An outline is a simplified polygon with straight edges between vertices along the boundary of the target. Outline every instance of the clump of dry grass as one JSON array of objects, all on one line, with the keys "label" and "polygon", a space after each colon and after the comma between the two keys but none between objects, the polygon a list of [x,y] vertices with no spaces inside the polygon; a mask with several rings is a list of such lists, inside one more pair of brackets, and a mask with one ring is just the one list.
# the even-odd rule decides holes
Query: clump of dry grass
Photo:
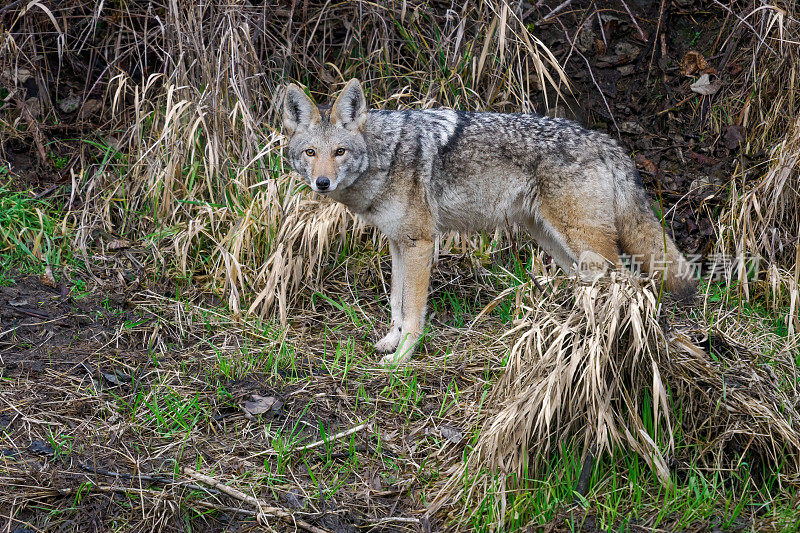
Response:
[{"label": "clump of dry grass", "polygon": [[[729,96],[726,103],[738,117],[737,121],[746,133],[745,152],[752,155],[767,151],[766,163],[749,167],[743,160],[738,173],[731,182],[732,189],[729,204],[720,221],[718,250],[736,257],[726,270],[726,280],[739,282],[738,291],[746,300],[754,294],[763,295],[778,309],[789,308],[785,322],[791,339],[799,332],[798,311],[800,307],[800,255],[797,242],[800,229],[800,123],[797,119],[800,108],[795,94],[800,86],[798,63],[800,56],[800,22],[794,2],[783,6],[765,5],[741,15],[741,20],[752,22],[751,65],[744,71],[738,89]],[[762,266],[754,279],[753,272],[739,266],[755,260]]]},{"label": "clump of dry grass", "polygon": [[[649,465],[663,485],[670,485],[675,448],[673,427],[678,423],[667,392],[683,402],[682,434],[708,468],[729,468],[748,457],[755,457],[770,469],[781,467],[786,480],[800,480],[800,426],[793,384],[780,381],[772,370],[759,364],[757,356],[717,329],[710,347],[721,359],[713,359],[701,344],[708,341],[708,326],[698,327],[678,322],[664,332],[665,319],[656,284],[616,274],[590,285],[563,283],[551,286],[543,293],[533,281],[507,291],[500,298],[515,294],[515,326],[505,333],[514,343],[501,376],[490,391],[480,422],[481,433],[466,462],[449,476],[430,511],[461,500],[465,511],[488,494],[496,494],[493,520],[503,523],[508,496],[531,476],[539,475],[554,451],[566,443],[575,442],[589,460],[618,446],[633,450]],[[644,405],[651,405],[652,412],[644,413]],[[794,366],[787,351],[786,364]]]},{"label": "clump of dry grass", "polygon": [[[800,332],[800,320],[797,315],[800,308],[800,252],[797,241],[800,230],[800,146],[800,120],[796,120],[788,129],[784,138],[771,148],[766,172],[753,184],[747,184],[743,193],[733,196],[726,214],[723,218],[722,247],[733,250],[741,265],[745,259],[758,258],[766,263],[762,279],[761,289],[776,308],[789,307],[786,322],[790,338]],[[750,297],[750,282],[747,268],[731,269],[727,271],[728,279],[741,282],[742,290],[746,296]]]}]

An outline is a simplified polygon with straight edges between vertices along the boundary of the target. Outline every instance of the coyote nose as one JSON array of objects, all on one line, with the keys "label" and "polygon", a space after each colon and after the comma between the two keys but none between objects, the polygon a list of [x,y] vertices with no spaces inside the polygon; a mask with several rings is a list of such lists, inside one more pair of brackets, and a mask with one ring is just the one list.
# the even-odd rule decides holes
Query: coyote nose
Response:
[{"label": "coyote nose", "polygon": [[330,186],[330,181],[328,177],[322,176],[317,178],[316,183],[317,188],[321,191],[323,191],[327,190]]}]

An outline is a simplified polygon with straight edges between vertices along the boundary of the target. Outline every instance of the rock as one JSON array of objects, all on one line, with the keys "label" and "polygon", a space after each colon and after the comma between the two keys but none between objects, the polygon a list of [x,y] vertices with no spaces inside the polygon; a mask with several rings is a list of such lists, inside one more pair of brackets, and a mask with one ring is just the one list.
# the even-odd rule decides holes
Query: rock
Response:
[{"label": "rock", "polygon": [[63,99],[58,102],[59,108],[65,113],[71,113],[77,110],[81,103],[81,98],[75,94],[71,90],[70,95]]},{"label": "rock", "polygon": [[79,118],[83,119],[87,118],[101,109],[102,107],[100,100],[96,99],[90,99],[85,102],[79,113]]}]

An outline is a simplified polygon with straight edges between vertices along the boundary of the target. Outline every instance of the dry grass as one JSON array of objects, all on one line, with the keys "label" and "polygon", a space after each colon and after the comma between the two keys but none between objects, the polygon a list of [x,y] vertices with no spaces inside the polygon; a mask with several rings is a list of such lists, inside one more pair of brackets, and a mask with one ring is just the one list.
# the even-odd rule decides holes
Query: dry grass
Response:
[{"label": "dry grass", "polygon": [[742,18],[749,20],[755,33],[749,52],[750,64],[742,76],[739,87],[728,96],[725,104],[746,133],[745,152],[751,155],[766,151],[768,156],[756,166],[750,166],[742,159],[737,174],[731,181],[732,193],[725,213],[720,219],[720,239],[718,249],[737,258],[739,263],[756,260],[761,267],[755,278],[748,268],[736,268],[736,262],[727,268],[726,279],[739,282],[737,292],[748,299],[752,296],[762,296],[773,303],[774,309],[789,308],[785,321],[791,339],[800,331],[798,316],[800,309],[800,254],[797,241],[800,227],[800,123],[797,119],[800,109],[796,95],[800,87],[798,64],[800,57],[800,18],[794,3],[788,3],[785,7],[763,6],[745,14]]},{"label": "dry grass", "polygon": [[[462,500],[465,514],[486,509],[479,504],[490,494],[497,494],[491,518],[502,529],[507,512],[507,495],[515,493],[530,478],[544,475],[552,457],[567,442],[578,442],[581,457],[590,462],[620,446],[638,453],[666,488],[675,481],[670,464],[675,462],[675,427],[679,425],[684,445],[694,449],[693,459],[709,469],[735,469],[738,461],[753,461],[766,465],[781,464],[788,484],[800,480],[800,431],[796,395],[797,374],[793,357],[798,347],[796,343],[773,354],[772,362],[780,371],[780,380],[772,368],[762,366],[757,355],[715,327],[672,317],[665,333],[665,319],[656,284],[643,285],[630,277],[612,277],[589,286],[557,279],[543,292],[531,281],[505,292],[515,296],[514,327],[504,334],[514,340],[507,363],[485,402],[488,406],[477,421],[483,429],[467,460],[447,479],[432,510]],[[670,404],[669,396],[680,399],[681,408]],[[473,483],[464,486],[463,479],[472,475]],[[681,421],[675,419],[675,412],[682,412]]]},{"label": "dry grass", "polygon": [[[306,198],[297,179],[284,169],[276,118],[285,78],[304,80],[313,88],[336,86],[354,75],[366,80],[374,105],[429,107],[435,103],[468,109],[536,109],[530,95],[542,94],[545,107],[552,104],[570,85],[551,52],[520,22],[520,13],[501,2],[465,6],[463,13],[441,12],[421,2],[392,6],[373,4],[285,3],[268,11],[236,2],[185,9],[166,3],[159,14],[136,4],[125,8],[99,5],[93,11],[76,4],[64,9],[75,19],[79,14],[109,24],[106,38],[97,45],[113,56],[117,66],[106,87],[112,123],[122,134],[104,139],[112,150],[124,152],[124,158],[98,169],[88,163],[73,177],[73,195],[80,198],[82,209],[68,221],[77,228],[75,246],[84,252],[96,227],[164,237],[152,242],[160,249],[171,246],[179,273],[225,292],[233,313],[238,316],[244,308],[262,315],[275,312],[286,320],[286,301],[295,296],[301,270],[308,279],[317,279],[321,259],[342,251],[344,233],[357,238],[364,229],[337,206],[319,209],[319,200]],[[36,42],[16,42],[28,32],[6,34],[4,44],[18,63],[39,53]],[[59,28],[57,40],[71,37],[65,55],[78,54],[95,28],[78,23],[69,35]],[[40,24],[41,12],[20,13],[21,30]],[[134,19],[152,26],[142,35],[131,32]],[[336,63],[318,61],[331,49],[341,56]],[[111,38],[128,43],[128,47],[112,46]],[[126,175],[124,182],[115,182],[119,173]],[[297,60],[297,50],[302,50],[303,63]],[[153,72],[150,65],[157,65],[163,72]]]}]

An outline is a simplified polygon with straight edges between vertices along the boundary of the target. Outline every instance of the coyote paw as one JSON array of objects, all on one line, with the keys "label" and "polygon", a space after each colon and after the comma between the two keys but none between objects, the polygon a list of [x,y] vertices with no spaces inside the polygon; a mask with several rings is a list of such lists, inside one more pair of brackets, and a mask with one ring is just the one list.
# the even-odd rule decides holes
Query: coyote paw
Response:
[{"label": "coyote paw", "polygon": [[385,355],[380,361],[380,365],[386,368],[396,368],[404,364],[410,360],[417,343],[421,335],[412,335],[408,334],[403,339],[392,354]]},{"label": "coyote paw", "polygon": [[385,355],[379,362],[380,366],[389,369],[393,369],[403,365],[411,359],[412,350],[405,350],[402,354],[397,352],[390,354]]},{"label": "coyote paw", "polygon": [[374,344],[375,351],[381,353],[387,353],[394,352],[398,346],[401,338],[401,332],[399,327],[392,327],[390,331],[380,340]]}]

